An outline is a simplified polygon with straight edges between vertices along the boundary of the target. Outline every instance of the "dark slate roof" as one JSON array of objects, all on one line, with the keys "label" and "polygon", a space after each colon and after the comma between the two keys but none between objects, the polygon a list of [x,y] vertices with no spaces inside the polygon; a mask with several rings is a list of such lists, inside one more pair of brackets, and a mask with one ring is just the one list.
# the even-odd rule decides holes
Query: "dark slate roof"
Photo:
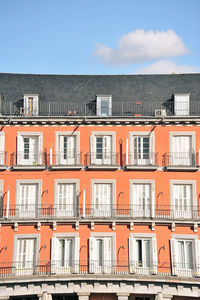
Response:
[{"label": "dark slate roof", "polygon": [[0,73],[0,93],[2,93],[6,101],[17,101],[23,98],[23,94],[40,94],[40,101],[47,101],[59,102],[68,101],[80,101],[89,102],[95,99],[96,94],[112,95],[113,101],[135,101],[141,100],[144,102],[164,102],[172,98],[173,93],[190,93],[190,97],[191,101],[200,101],[200,74],[182,74],[160,75],[48,75],[26,74],[18,74]]}]

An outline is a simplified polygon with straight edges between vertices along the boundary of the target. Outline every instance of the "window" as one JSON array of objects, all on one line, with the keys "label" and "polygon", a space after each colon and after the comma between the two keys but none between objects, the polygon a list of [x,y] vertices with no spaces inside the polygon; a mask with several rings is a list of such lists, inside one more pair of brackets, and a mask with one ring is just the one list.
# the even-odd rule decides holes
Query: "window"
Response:
[{"label": "window", "polygon": [[55,155],[55,164],[60,165],[75,165],[80,163],[80,133],[78,132],[72,133],[74,132],[63,132],[59,131],[61,132],[56,132],[56,141],[55,150],[56,148]]},{"label": "window", "polygon": [[89,243],[89,250],[90,262],[89,260],[90,273],[111,273],[112,271],[112,266],[114,261],[115,255],[115,234],[98,233],[94,233],[90,238]]},{"label": "window", "polygon": [[37,116],[38,114],[39,97],[38,95],[24,95],[24,104],[23,111],[25,116]]},{"label": "window", "polygon": [[131,198],[130,205],[131,212],[134,217],[154,217],[155,213],[155,207],[154,202],[155,204],[154,187],[154,181],[142,180],[130,180],[130,194]]},{"label": "window", "polygon": [[195,217],[195,213],[196,213],[195,209],[196,205],[196,186],[195,181],[171,181],[171,195],[172,199],[171,202],[171,207],[172,213],[175,218],[190,218]]},{"label": "window", "polygon": [[116,163],[116,159],[115,146],[116,145],[115,140],[116,142],[115,133],[113,132],[92,132],[90,139],[91,160],[91,164],[100,165],[112,165]]},{"label": "window", "polygon": [[17,164],[20,165],[30,165],[35,166],[44,164],[43,163],[42,142],[42,133],[36,132],[38,133],[26,132],[20,132],[19,134],[18,132],[17,143]]},{"label": "window", "polygon": [[79,196],[78,198],[79,188],[79,181],[77,180],[56,180],[55,183],[55,211],[57,216],[61,216],[72,217],[78,216],[79,209],[78,204]]},{"label": "window", "polygon": [[127,164],[136,165],[151,165],[155,163],[154,142],[154,133],[144,132],[131,132],[130,135],[130,151],[128,155],[128,151],[128,149],[127,148],[127,153],[128,157],[127,158]]},{"label": "window", "polygon": [[191,133],[182,132],[176,133],[171,132],[173,133],[170,133],[170,165],[175,166],[191,166],[195,165],[195,155],[194,151],[195,147],[195,133],[191,132]]},{"label": "window", "polygon": [[189,115],[189,114],[190,108],[189,110],[190,104],[190,94],[186,94],[184,93],[182,94],[175,94],[174,97],[174,114],[178,116],[182,116],[187,115],[185,116]]},{"label": "window", "polygon": [[63,233],[61,234],[55,234],[52,239],[51,265],[52,270],[52,273],[58,273],[56,274],[65,273],[78,273],[79,271],[79,255],[80,243],[80,239],[76,233],[73,234],[69,233]]},{"label": "window", "polygon": [[96,112],[97,116],[111,116],[112,114],[112,96],[104,96],[98,95],[100,96],[96,96],[96,110],[97,110]]},{"label": "window", "polygon": [[36,268],[38,258],[39,244],[39,235],[33,235],[29,234],[31,235],[15,235],[14,244],[14,260],[15,270],[17,275],[29,275],[33,274],[37,271]]},{"label": "window", "polygon": [[114,213],[115,199],[116,195],[115,186],[115,180],[92,180],[92,212],[94,216],[99,217],[110,217],[115,214]]},{"label": "window", "polygon": [[16,207],[16,211],[15,213],[17,217],[22,218],[33,218],[37,217],[39,212],[38,209],[39,205],[41,202],[41,181],[39,180],[27,180],[23,181],[19,180],[18,182],[17,180],[17,192]]},{"label": "window", "polygon": [[157,250],[156,235],[154,234],[131,234],[129,240],[129,264],[130,272],[133,273],[142,273],[140,274],[151,273],[156,274],[157,272]]},{"label": "window", "polygon": [[198,240],[198,236],[188,235],[172,235],[171,242],[170,240],[171,249],[172,269],[173,275],[190,276],[200,276],[200,241]]},{"label": "window", "polygon": [[4,132],[0,132],[0,164],[1,166],[5,165],[5,150],[4,152],[5,146],[5,137]]}]

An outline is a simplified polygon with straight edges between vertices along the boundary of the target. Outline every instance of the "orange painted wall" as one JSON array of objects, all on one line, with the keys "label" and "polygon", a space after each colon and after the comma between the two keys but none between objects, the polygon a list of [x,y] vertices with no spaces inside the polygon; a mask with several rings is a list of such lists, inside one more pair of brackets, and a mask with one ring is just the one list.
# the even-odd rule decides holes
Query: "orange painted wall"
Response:
[{"label": "orange painted wall", "polygon": [[[55,179],[80,179],[80,203],[82,203],[82,192],[85,185],[86,187],[86,203],[89,204],[91,197],[91,179],[116,179],[116,200],[117,204],[129,205],[129,180],[134,179],[146,179],[155,180],[155,203],[161,205],[170,205],[169,184],[170,180],[196,180],[196,197],[198,202],[200,191],[200,172],[166,172],[161,170],[157,171],[126,171],[122,170],[112,171],[88,171],[84,170],[78,171],[51,171],[47,170],[41,171],[5,171],[0,172],[0,180],[3,180],[4,192],[3,204],[6,204],[7,198],[6,191],[10,188],[10,204],[15,204],[16,194],[16,180],[31,179],[42,179],[42,191],[48,189],[48,193],[43,194],[42,203],[54,204],[54,183]],[[43,132],[43,150],[49,152],[51,146],[55,152],[55,131],[80,131],[80,148],[83,156],[90,151],[90,135],[92,131],[112,131],[116,132],[116,152],[120,152],[120,144],[122,148],[122,155],[126,154],[126,140],[129,136],[129,132],[136,131],[151,131],[155,132],[155,150],[158,154],[158,164],[162,167],[162,158],[165,153],[169,151],[169,132],[196,132],[196,137],[195,148],[197,153],[200,147],[200,127],[192,126],[154,126],[126,126],[110,126],[102,127],[98,126],[84,127],[80,126],[77,128],[74,126],[53,127],[49,126],[29,127],[24,126],[18,127],[11,126],[2,128],[5,135],[5,151],[7,151],[9,159],[12,153],[16,151],[17,143],[16,141],[18,132]],[[41,229],[39,232],[35,225],[26,225],[18,224],[18,232],[15,232],[11,225],[2,224],[0,231],[0,247],[7,245],[7,251],[3,250],[0,254],[0,261],[4,259],[8,261],[12,260],[14,235],[29,233],[40,234],[41,238],[41,246],[45,244],[47,249],[41,249],[40,258],[43,260],[50,260],[50,240],[53,233],[64,232],[77,232],[72,224],[57,224],[56,232],[52,230],[52,224],[42,224]],[[160,260],[170,261],[170,256],[169,241],[172,234],[188,234],[200,236],[200,230],[196,233],[187,225],[176,225],[175,233],[165,224],[156,226],[155,231],[153,231],[145,224],[140,225],[134,224],[134,229],[131,233],[156,233],[157,237],[157,247],[158,251],[164,244],[166,249],[160,251]],[[128,238],[131,232],[129,226],[129,221],[125,224],[116,224],[116,252],[124,244],[126,249],[121,249],[118,254],[120,260],[128,260]],[[79,225],[80,247],[85,244],[87,251],[83,248],[80,254],[81,259],[88,258],[88,241],[91,231],[90,224]],[[110,224],[106,223],[102,225],[95,224],[94,232],[113,232]]]}]

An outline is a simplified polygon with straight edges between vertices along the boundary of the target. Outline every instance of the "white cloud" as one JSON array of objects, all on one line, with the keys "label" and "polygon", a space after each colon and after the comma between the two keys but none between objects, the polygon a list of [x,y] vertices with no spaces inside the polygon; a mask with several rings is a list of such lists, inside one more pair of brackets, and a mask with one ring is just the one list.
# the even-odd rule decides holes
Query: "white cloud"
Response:
[{"label": "white cloud", "polygon": [[119,39],[118,44],[116,48],[110,48],[105,45],[96,44],[96,49],[93,54],[100,59],[102,63],[110,65],[117,65],[119,66],[137,63],[152,60],[173,57],[181,55],[188,53],[188,50],[184,44],[181,39],[173,30],[163,31],[155,31],[155,32],[151,30],[146,32],[143,30],[136,30],[123,36]]},{"label": "white cloud", "polygon": [[198,72],[198,70],[197,69],[187,65],[176,65],[173,61],[169,60],[160,60],[139,70],[138,70],[134,73],[139,74],[162,74],[181,73],[189,73]]}]

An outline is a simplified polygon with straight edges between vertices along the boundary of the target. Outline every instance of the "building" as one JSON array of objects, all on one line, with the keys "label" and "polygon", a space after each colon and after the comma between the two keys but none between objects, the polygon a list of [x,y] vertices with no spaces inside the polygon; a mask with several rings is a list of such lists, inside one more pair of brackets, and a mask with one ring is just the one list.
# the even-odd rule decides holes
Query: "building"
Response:
[{"label": "building", "polygon": [[0,78],[0,187],[1,194],[0,221],[0,299],[17,300],[21,299],[120,300],[186,300],[200,297],[200,159],[199,155],[200,143],[200,74],[146,75],[114,75],[106,76],[68,75],[40,75],[6,74],[1,73]]}]

